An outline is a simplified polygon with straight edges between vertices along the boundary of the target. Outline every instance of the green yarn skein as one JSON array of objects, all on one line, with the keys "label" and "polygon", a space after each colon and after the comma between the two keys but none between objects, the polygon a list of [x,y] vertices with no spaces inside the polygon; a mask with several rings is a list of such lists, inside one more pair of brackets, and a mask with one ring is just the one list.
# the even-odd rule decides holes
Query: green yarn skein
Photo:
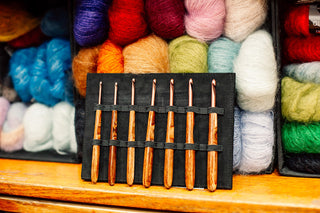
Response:
[{"label": "green yarn skein", "polygon": [[282,88],[281,89],[281,96],[282,114],[284,118],[291,122],[294,121],[306,123],[312,122],[316,122],[320,121],[320,85],[312,83],[301,83],[293,79],[288,77],[283,77],[281,84]]},{"label": "green yarn skein", "polygon": [[208,73],[207,57],[208,45],[193,38],[187,35],[183,35],[171,41],[169,45],[169,53],[170,67],[171,73]]},{"label": "green yarn skein", "polygon": [[286,152],[295,153],[310,153],[319,154],[320,152],[320,124],[319,122],[307,124],[300,123],[294,122],[286,122],[282,127],[282,141],[284,148]]}]

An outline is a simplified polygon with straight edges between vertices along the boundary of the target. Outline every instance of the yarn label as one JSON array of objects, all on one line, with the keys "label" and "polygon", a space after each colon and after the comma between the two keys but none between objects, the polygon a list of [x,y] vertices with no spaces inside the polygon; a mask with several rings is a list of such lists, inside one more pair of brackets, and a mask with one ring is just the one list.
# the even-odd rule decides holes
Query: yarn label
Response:
[{"label": "yarn label", "polygon": [[310,33],[320,34],[320,5],[310,5],[309,12],[309,29]]}]

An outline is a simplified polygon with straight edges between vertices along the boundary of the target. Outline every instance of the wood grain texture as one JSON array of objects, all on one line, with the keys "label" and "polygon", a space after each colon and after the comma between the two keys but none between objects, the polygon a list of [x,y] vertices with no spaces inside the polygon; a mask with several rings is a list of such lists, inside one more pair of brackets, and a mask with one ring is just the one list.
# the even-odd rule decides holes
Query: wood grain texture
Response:
[{"label": "wood grain texture", "polygon": [[[172,186],[173,172],[173,164],[174,154],[174,150],[170,149],[166,149],[165,152],[164,171],[164,185],[166,188],[170,188]],[[166,139],[166,143],[174,143],[174,112],[170,111],[169,113],[168,111],[167,126]]]},{"label": "wood grain texture", "polygon": [[116,184],[112,187],[107,184],[103,183],[92,184],[91,182],[81,180],[80,176],[81,172],[81,164],[75,164],[27,161],[18,160],[0,159],[0,194],[13,195],[73,202],[96,204],[112,206],[117,206],[168,211],[195,212],[210,212],[214,211],[229,212],[320,212],[320,179],[312,178],[297,178],[280,176],[276,173],[269,175],[252,175],[250,176],[234,175],[232,190],[217,190],[213,193],[205,189],[196,189],[189,191],[184,188],[171,187],[169,190],[162,186],[153,186],[146,188],[140,185],[134,185],[130,187],[126,184]]},{"label": "wood grain texture", "polygon": [[[115,183],[116,175],[116,163],[117,147],[115,146],[110,146],[109,149],[109,153],[108,172],[108,182],[112,187]],[[117,140],[117,111],[115,110],[112,111],[111,122],[110,139],[113,140]]]},{"label": "wood grain texture", "polygon": [[[217,186],[217,179],[218,155],[216,151],[208,151],[207,158],[207,186],[208,190],[213,191],[215,191]],[[208,145],[216,145],[218,144],[217,135],[217,130],[218,126],[217,119],[217,114],[215,113],[210,113],[209,116],[209,121],[208,140]]]},{"label": "wood grain texture", "polygon": [[[195,178],[195,150],[186,150],[185,153],[185,181],[186,187],[188,190],[192,190],[194,186]],[[186,125],[186,143],[190,144],[194,144],[193,129],[194,131],[194,112],[187,112]]]},{"label": "wood grain texture", "polygon": [[[128,147],[127,152],[127,184],[131,186],[132,184],[133,186],[134,179],[135,161],[135,148],[133,147]],[[129,120],[128,137],[128,141],[130,142],[134,142],[135,140],[135,111],[130,111]]]},{"label": "wood grain texture", "polygon": [[[142,179],[143,186],[147,188],[150,187],[152,178],[153,158],[153,148],[149,147],[145,147],[144,155],[143,170],[143,181]],[[150,111],[148,117],[147,130],[146,137],[146,141],[154,141],[154,137],[155,121],[155,113],[154,111]]]},{"label": "wood grain texture", "polygon": [[[100,152],[100,146],[98,145],[93,145],[92,154],[91,173],[91,179],[92,183],[96,183],[98,179],[99,171]],[[94,135],[94,139],[101,139],[101,115],[102,111],[100,110],[96,110],[95,118]]]}]

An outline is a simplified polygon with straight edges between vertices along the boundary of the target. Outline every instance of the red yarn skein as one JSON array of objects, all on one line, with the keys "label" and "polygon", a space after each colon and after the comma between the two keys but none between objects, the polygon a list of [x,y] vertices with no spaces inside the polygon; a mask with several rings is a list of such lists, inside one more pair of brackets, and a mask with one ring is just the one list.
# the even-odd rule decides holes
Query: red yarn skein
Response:
[{"label": "red yarn skein", "polygon": [[291,7],[285,17],[284,24],[284,28],[287,35],[294,36],[310,36],[311,34],[309,30],[309,10],[310,6],[308,5],[301,5],[303,6],[299,6]]},{"label": "red yarn skein", "polygon": [[113,42],[121,46],[125,46],[129,44],[134,42],[140,38],[146,36],[148,32],[147,28],[147,24],[145,19],[144,2],[143,0],[113,0],[111,7],[109,10],[109,19],[110,23],[109,34],[109,39]]},{"label": "red yarn skein", "polygon": [[41,30],[40,26],[39,26],[27,33],[7,43],[11,46],[15,48],[25,48],[33,46],[37,46],[41,44],[46,40],[49,38],[41,31]]},{"label": "red yarn skein", "polygon": [[146,5],[145,5],[147,16],[147,20],[150,27],[153,32],[157,35],[165,39],[173,39],[183,35],[185,31],[184,18],[185,13],[185,9],[184,4],[182,0],[146,0]]},{"label": "red yarn skein", "polygon": [[307,37],[289,37],[284,40],[284,45],[283,49],[285,58],[289,61],[287,62],[296,63],[300,63],[316,61],[320,61],[320,37],[318,36],[311,36]]}]

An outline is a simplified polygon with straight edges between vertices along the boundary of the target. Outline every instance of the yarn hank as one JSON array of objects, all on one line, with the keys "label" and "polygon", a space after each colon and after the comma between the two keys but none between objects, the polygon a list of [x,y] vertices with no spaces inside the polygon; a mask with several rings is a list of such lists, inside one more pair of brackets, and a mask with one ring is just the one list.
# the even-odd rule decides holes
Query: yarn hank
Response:
[{"label": "yarn hank", "polygon": [[320,62],[316,62],[303,63],[299,64],[292,64],[284,66],[283,70],[284,74],[298,81],[305,83],[313,83],[320,84],[320,71],[319,73],[320,67]]},{"label": "yarn hank", "polygon": [[67,38],[69,35],[69,21],[68,12],[66,8],[64,7],[61,7],[57,8],[53,8],[47,11],[41,21],[41,22],[40,26],[42,31],[46,36],[51,37],[56,37]]},{"label": "yarn hank", "polygon": [[283,26],[285,31],[288,36],[310,36],[311,34],[309,30],[309,11],[310,5],[300,5],[298,6],[293,6],[288,9],[284,18],[284,22]]},{"label": "yarn hank", "polygon": [[237,107],[235,107],[234,110],[234,128],[233,147],[233,171],[236,171],[238,168],[240,164],[242,152],[241,132],[241,110]]},{"label": "yarn hank", "polygon": [[299,172],[313,174],[320,174],[320,155],[318,154],[286,154],[285,159],[285,165],[290,169],[294,171]]},{"label": "yarn hank", "polygon": [[97,70],[97,73],[123,73],[124,71],[124,59],[122,53],[122,48],[109,40],[108,40],[103,43],[103,44],[100,49],[99,54]]},{"label": "yarn hank", "polygon": [[25,48],[34,46],[38,46],[47,40],[49,38],[45,35],[44,35],[39,26],[34,29],[23,35],[7,43],[12,47],[17,48]]}]

